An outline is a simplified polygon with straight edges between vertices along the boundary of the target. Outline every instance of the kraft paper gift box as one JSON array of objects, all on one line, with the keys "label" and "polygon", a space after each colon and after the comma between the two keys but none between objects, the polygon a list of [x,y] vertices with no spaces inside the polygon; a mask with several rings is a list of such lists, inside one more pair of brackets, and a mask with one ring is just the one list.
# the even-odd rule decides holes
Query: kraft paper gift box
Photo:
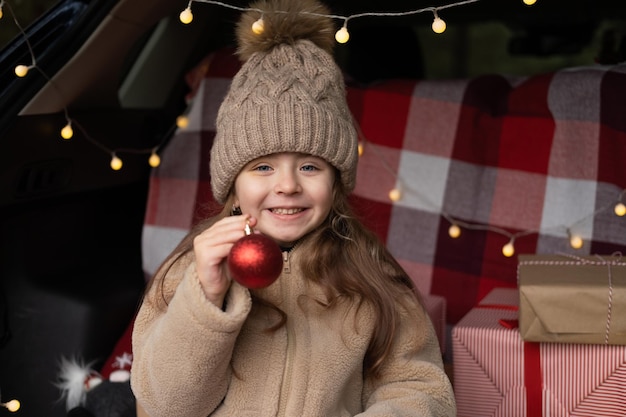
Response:
[{"label": "kraft paper gift box", "polygon": [[619,256],[520,255],[518,259],[518,285],[520,293],[519,320],[521,337],[527,341],[569,343],[626,345],[626,261]]},{"label": "kraft paper gift box", "polygon": [[519,294],[517,289],[499,288],[493,290],[452,328],[452,342],[454,373],[454,387],[457,403],[457,417],[622,417],[626,415],[626,346],[589,344],[571,344],[524,342],[517,327]]}]

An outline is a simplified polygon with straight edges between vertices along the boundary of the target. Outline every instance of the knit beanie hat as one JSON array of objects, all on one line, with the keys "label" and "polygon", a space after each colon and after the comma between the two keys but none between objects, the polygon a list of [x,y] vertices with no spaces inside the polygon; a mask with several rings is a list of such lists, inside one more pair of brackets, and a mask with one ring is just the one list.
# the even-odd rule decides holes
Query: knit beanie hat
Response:
[{"label": "knit beanie hat", "polygon": [[[219,109],[216,122],[216,134],[211,152],[211,185],[215,200],[223,204],[240,170],[249,162],[261,156],[281,152],[297,152],[311,154],[322,158],[338,169],[347,192],[352,191],[355,186],[358,155],[357,135],[347,103],[343,76],[332,55],[335,29],[327,8],[314,0],[277,0],[256,2],[250,5],[250,11],[243,13],[237,26],[238,56],[244,63],[232,81],[230,88]],[[263,32],[256,35],[251,28],[261,17],[263,22]]]}]

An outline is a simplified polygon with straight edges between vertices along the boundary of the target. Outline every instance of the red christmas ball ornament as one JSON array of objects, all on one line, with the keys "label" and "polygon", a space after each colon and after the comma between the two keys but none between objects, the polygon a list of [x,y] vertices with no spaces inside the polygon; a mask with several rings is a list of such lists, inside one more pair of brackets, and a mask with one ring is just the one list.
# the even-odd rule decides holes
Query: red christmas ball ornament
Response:
[{"label": "red christmas ball ornament", "polygon": [[246,225],[246,235],[237,241],[232,247],[227,259],[227,262],[231,276],[236,281],[247,288],[254,289],[263,288],[272,284],[280,275],[282,268],[282,253],[278,245],[271,239],[265,235],[252,233],[248,225]]}]

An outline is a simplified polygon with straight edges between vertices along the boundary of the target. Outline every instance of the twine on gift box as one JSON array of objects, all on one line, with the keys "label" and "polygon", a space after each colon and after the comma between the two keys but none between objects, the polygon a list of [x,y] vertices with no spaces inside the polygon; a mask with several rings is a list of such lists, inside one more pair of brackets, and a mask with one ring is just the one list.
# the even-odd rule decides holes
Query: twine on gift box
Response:
[{"label": "twine on gift box", "polygon": [[[613,294],[612,279],[612,270],[611,266],[612,266],[611,262],[606,262],[608,270],[608,285],[609,289],[608,296],[608,305],[607,318],[605,338],[605,345],[608,345],[609,338],[610,332],[611,321],[612,311],[612,298]],[[595,255],[603,261],[605,261],[599,255]]]},{"label": "twine on gift box", "polygon": [[599,263],[573,255],[563,253],[562,255],[570,257],[577,260],[579,262],[584,264],[601,265],[606,265],[608,272],[608,292],[607,313],[607,317],[605,335],[605,345],[608,345],[610,334],[612,315],[612,301],[613,297],[612,274],[612,265],[624,265],[620,262],[622,256],[621,252],[616,252],[611,255],[613,259],[607,260],[599,255],[594,256],[600,260]]}]

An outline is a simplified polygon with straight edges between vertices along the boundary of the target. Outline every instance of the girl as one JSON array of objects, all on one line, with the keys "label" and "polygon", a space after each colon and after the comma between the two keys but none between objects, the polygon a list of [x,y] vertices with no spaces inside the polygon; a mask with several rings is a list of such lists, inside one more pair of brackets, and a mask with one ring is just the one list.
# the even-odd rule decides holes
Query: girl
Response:
[{"label": "girl", "polygon": [[[131,381],[139,416],[163,417],[250,416],[456,416],[455,403],[450,382],[443,369],[440,351],[432,325],[415,292],[412,281],[373,233],[365,228],[352,211],[347,199],[355,184],[357,163],[357,137],[345,98],[344,78],[331,56],[334,29],[327,9],[315,1],[282,1],[256,3],[238,22],[239,55],[244,62],[219,110],[211,159],[211,182],[214,198],[224,206],[220,214],[196,226],[172,253],[150,282],[134,326]],[[266,288],[250,290],[231,280],[226,262],[231,247],[243,236],[246,224],[274,240],[283,250],[284,262],[281,276]],[[262,17],[263,33],[253,33],[249,28]]]}]

